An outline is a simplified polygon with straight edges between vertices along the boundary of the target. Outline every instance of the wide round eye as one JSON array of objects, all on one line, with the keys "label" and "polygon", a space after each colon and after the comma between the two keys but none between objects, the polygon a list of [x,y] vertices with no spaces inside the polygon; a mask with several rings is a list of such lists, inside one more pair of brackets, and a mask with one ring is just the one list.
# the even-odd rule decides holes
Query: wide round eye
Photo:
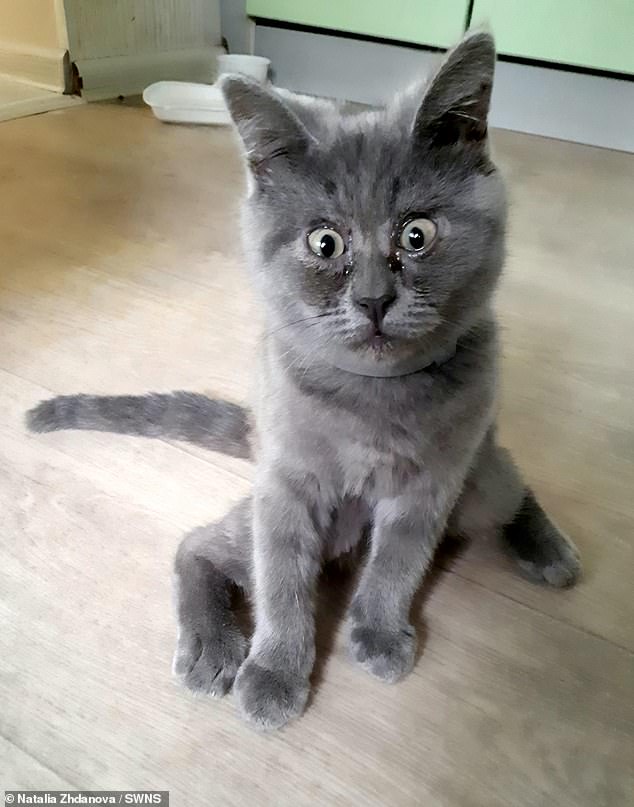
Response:
[{"label": "wide round eye", "polygon": [[308,237],[308,244],[313,253],[323,258],[332,259],[339,257],[345,250],[345,245],[343,239],[339,233],[332,229],[324,227],[321,227],[311,232]]},{"label": "wide round eye", "polygon": [[408,251],[417,253],[422,252],[429,248],[435,240],[437,233],[437,225],[430,219],[421,217],[408,221],[401,231],[399,242],[401,246]]}]

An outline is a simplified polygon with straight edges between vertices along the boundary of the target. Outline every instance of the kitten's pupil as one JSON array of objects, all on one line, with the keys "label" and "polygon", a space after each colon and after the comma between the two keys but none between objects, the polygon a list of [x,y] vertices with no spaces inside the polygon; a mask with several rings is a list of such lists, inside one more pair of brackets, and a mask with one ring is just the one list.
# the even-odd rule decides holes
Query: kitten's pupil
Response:
[{"label": "kitten's pupil", "polygon": [[330,234],[326,234],[322,236],[319,246],[321,253],[325,258],[330,258],[334,253],[336,249],[336,244],[334,239]]},{"label": "kitten's pupil", "polygon": [[345,250],[345,245],[341,236],[337,231],[326,227],[319,227],[308,234],[308,246],[313,253],[326,260],[339,257]]},{"label": "kitten's pupil", "polygon": [[402,230],[399,241],[400,245],[406,250],[411,253],[424,254],[429,248],[434,241],[437,233],[437,227],[434,221],[426,217],[420,217],[409,221]]},{"label": "kitten's pupil", "polygon": [[412,228],[408,234],[408,240],[412,250],[419,250],[423,248],[425,242],[425,238],[423,233],[421,229],[417,227]]}]

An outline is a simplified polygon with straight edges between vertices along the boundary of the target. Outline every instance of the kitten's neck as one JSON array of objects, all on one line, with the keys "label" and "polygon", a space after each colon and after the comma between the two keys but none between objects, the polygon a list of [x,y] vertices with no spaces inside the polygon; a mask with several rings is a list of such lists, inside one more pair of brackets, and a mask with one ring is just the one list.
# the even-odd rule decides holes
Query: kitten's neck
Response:
[{"label": "kitten's neck", "polygon": [[444,365],[455,356],[458,342],[466,334],[472,331],[478,324],[492,320],[492,313],[488,303],[478,310],[474,310],[469,318],[465,318],[459,326],[449,322],[444,323],[430,338],[431,344],[420,344],[416,350],[401,356],[387,354],[383,358],[377,353],[368,352],[356,354],[351,350],[331,344],[317,360],[314,353],[308,353],[305,359],[300,356],[297,345],[286,341],[288,334],[280,334],[280,341],[284,343],[280,352],[293,357],[290,362],[296,366],[304,366],[309,361],[315,365],[321,365],[323,370],[341,371],[355,376],[382,379],[405,377]]},{"label": "kitten's neck", "polygon": [[437,347],[434,353],[421,353],[418,360],[408,366],[404,363],[398,368],[401,372],[397,375],[394,368],[389,373],[361,372],[357,362],[352,368],[335,366],[332,361],[297,352],[297,347],[277,340],[266,340],[263,356],[265,376],[280,379],[279,373],[292,384],[306,391],[326,393],[330,395],[351,394],[356,402],[367,401],[370,394],[376,405],[378,399],[382,401],[378,406],[389,406],[403,394],[407,395],[414,389],[426,389],[438,379],[445,380],[475,367],[479,368],[479,372],[495,372],[497,346],[495,322],[491,319],[482,319],[467,331],[459,335],[444,354]]}]

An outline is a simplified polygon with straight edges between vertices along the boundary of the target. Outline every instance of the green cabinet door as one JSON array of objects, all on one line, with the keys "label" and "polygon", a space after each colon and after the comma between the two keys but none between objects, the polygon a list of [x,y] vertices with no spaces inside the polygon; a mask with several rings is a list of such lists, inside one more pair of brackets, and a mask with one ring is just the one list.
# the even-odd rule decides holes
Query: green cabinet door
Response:
[{"label": "green cabinet door", "polygon": [[251,16],[389,39],[441,47],[450,46],[460,38],[465,28],[470,0],[247,0],[247,13]]},{"label": "green cabinet door", "polygon": [[475,0],[471,25],[489,24],[496,36],[499,53],[533,59],[549,61],[611,71],[634,73],[634,0]]}]

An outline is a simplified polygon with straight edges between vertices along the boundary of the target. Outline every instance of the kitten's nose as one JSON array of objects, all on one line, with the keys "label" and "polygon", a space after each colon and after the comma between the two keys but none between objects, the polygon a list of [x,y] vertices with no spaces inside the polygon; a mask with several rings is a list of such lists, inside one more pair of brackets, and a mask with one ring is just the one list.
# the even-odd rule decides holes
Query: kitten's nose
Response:
[{"label": "kitten's nose", "polygon": [[377,298],[364,297],[354,300],[355,305],[372,321],[375,327],[379,328],[389,308],[396,298],[396,294],[390,293]]}]

